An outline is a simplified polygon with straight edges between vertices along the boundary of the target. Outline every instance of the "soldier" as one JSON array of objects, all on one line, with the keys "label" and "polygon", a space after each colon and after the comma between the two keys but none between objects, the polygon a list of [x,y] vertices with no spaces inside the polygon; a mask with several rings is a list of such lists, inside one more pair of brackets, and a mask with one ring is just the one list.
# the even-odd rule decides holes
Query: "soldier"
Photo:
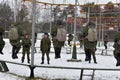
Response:
[{"label": "soldier", "polygon": [[19,30],[15,27],[19,25],[19,23],[15,23],[15,24],[11,26],[11,28],[9,32],[9,39],[10,43],[12,46],[12,58],[14,59],[18,58],[17,54],[19,51],[21,47],[20,38]]},{"label": "soldier", "polygon": [[89,27],[95,27],[95,24],[91,22],[87,23],[87,24],[84,28],[83,30],[84,42],[85,55],[86,55],[85,61],[89,61],[90,64],[91,60],[91,54],[93,57],[94,63],[97,63],[96,60],[95,54],[97,42],[97,40],[95,41],[89,41],[88,38],[88,33]]},{"label": "soldier", "polygon": [[[66,41],[63,41],[66,39],[66,35],[66,31],[61,32],[64,33],[65,33],[65,35],[61,37],[61,34],[60,36],[56,33],[58,33],[58,27],[60,29],[64,29],[63,26],[63,22],[60,20],[57,21],[57,26],[55,26],[55,27],[52,31],[52,36],[53,44],[55,52],[55,59],[61,58],[61,54],[60,56],[61,52],[61,48],[64,46],[64,42]],[[61,41],[57,38],[65,38],[65,39],[62,41]]]},{"label": "soldier", "polygon": [[0,54],[3,54],[2,50],[3,50],[5,43],[3,39],[3,36],[4,30],[1,26],[0,28]]},{"label": "soldier", "polygon": [[42,52],[42,60],[41,64],[44,64],[44,56],[46,53],[47,59],[47,63],[50,64],[49,59],[50,61],[49,52],[50,54],[51,43],[48,33],[44,33],[44,37],[42,38],[40,48]]},{"label": "soldier", "polygon": [[117,61],[116,66],[120,66],[120,28],[119,26],[118,32],[115,34],[114,39],[114,43],[113,47],[115,48],[113,53],[116,60]]},{"label": "soldier", "polygon": [[74,35],[70,34],[68,36],[68,45],[71,46],[70,42],[73,40],[73,36]]},{"label": "soldier", "polygon": [[109,39],[107,33],[104,37],[104,44],[106,50],[107,48],[107,44]]},{"label": "soldier", "polygon": [[23,48],[22,52],[23,50],[22,55],[22,62],[23,64],[25,57],[26,52],[27,54],[27,60],[29,64],[30,62],[30,58],[29,57],[30,51],[31,41],[28,34],[26,33],[22,39],[22,43],[21,43],[23,47]]}]

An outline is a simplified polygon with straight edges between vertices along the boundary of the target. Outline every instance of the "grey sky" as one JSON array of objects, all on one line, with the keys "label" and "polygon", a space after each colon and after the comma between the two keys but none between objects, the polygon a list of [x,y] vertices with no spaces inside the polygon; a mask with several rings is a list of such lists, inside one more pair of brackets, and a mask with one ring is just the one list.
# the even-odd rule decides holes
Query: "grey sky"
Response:
[{"label": "grey sky", "polygon": [[[112,1],[114,3],[120,3],[120,0],[78,0],[80,4],[83,4],[87,2],[95,2],[95,4],[104,4],[110,2],[108,1]],[[65,3],[72,4],[73,3],[74,5],[75,0],[36,0],[38,1],[45,2],[58,3],[56,4],[63,3],[61,4]],[[11,1],[15,1],[13,0],[0,0],[0,1],[4,2],[2,1],[7,1],[9,4]],[[21,0],[17,0],[19,1]]]},{"label": "grey sky", "polygon": [[[120,0],[78,0],[80,4],[83,4],[87,2],[95,2],[95,4],[104,4],[109,2],[110,1],[114,2],[112,3],[117,3],[115,2],[120,3]],[[74,5],[75,0],[37,0],[39,1],[48,2],[61,3],[65,3],[72,4],[73,3]]]}]

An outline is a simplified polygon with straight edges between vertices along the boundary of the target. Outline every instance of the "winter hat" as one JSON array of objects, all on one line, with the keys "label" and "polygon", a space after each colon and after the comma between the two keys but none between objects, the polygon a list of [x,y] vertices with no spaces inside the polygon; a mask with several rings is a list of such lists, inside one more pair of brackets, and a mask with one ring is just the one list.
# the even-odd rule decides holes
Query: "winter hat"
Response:
[{"label": "winter hat", "polygon": [[24,34],[25,36],[29,34],[27,33]]},{"label": "winter hat", "polygon": [[63,25],[63,21],[61,20],[57,20],[57,25]]},{"label": "winter hat", "polygon": [[44,33],[44,35],[48,35],[48,33]]},{"label": "winter hat", "polygon": [[95,28],[95,24],[92,22],[88,22],[87,26],[91,28]]}]

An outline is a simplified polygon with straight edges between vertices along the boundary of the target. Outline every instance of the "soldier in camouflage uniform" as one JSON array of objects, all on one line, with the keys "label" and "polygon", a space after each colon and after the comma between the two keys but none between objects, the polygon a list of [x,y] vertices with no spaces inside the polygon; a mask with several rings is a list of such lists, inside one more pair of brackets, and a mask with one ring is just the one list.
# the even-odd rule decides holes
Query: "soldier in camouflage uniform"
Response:
[{"label": "soldier in camouflage uniform", "polygon": [[114,39],[114,43],[113,47],[115,48],[113,53],[116,60],[117,61],[116,66],[120,66],[120,28],[119,26],[118,32],[115,34]]},{"label": "soldier in camouflage uniform", "polygon": [[96,49],[97,41],[92,42],[88,41],[87,37],[88,33],[88,27],[91,27],[91,25],[94,26],[96,26],[92,23],[91,22],[87,23],[88,24],[84,27],[83,31],[84,43],[85,56],[86,55],[85,61],[89,61],[90,64],[91,60],[91,54],[93,57],[94,63],[98,63],[96,61],[95,53]]},{"label": "soldier in camouflage uniform", "polygon": [[[12,46],[12,58],[14,59],[18,58],[17,54],[19,51],[21,47],[21,43],[20,42],[22,34],[22,29],[18,28],[18,26],[21,24],[19,23],[15,23],[10,27],[17,27],[18,33],[19,37],[17,38],[19,39],[13,40],[10,39],[10,43]],[[14,36],[14,35],[13,34],[13,36]]]},{"label": "soldier in camouflage uniform", "polygon": [[107,48],[107,44],[109,39],[107,33],[104,37],[104,44],[106,50]]},{"label": "soldier in camouflage uniform", "polygon": [[46,53],[47,59],[47,63],[50,64],[49,62],[50,58],[49,56],[51,45],[51,43],[48,33],[44,33],[44,37],[42,38],[40,48],[42,52],[42,60],[41,64],[44,64],[44,56]]},{"label": "soldier in camouflage uniform", "polygon": [[22,43],[21,43],[23,48],[22,51],[22,63],[23,63],[25,58],[25,54],[27,54],[27,62],[30,63],[30,59],[29,54],[30,56],[30,51],[31,41],[28,34],[26,33],[22,39]]},{"label": "soldier in camouflage uniform", "polygon": [[55,59],[61,58],[60,52],[61,54],[61,49],[64,45],[64,41],[58,41],[56,35],[57,37],[57,29],[61,24],[62,26],[62,22],[58,20],[57,23],[58,24],[53,27],[55,28],[52,28],[52,34],[51,32],[53,44],[55,52]]},{"label": "soldier in camouflage uniform", "polygon": [[68,36],[68,45],[71,46],[70,42],[73,40],[73,36],[74,35],[70,34]]},{"label": "soldier in camouflage uniform", "polygon": [[3,54],[2,50],[3,50],[5,43],[3,39],[3,36],[4,30],[1,26],[0,28],[0,54]]}]

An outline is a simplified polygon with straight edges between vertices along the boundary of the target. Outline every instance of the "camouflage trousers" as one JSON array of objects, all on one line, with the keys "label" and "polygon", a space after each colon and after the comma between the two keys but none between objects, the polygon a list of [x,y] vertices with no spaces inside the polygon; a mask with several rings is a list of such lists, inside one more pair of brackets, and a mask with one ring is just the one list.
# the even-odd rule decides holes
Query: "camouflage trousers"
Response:
[{"label": "camouflage trousers", "polygon": [[88,59],[90,62],[91,58],[91,54],[93,57],[94,63],[96,63],[96,61],[95,50],[91,49],[85,49],[86,60],[85,58],[86,62]]},{"label": "camouflage trousers", "polygon": [[30,48],[24,48],[23,46],[22,58],[22,63],[23,63],[25,58],[25,54],[27,54],[27,62],[30,63],[30,56],[29,58],[30,52]]},{"label": "camouflage trousers", "polygon": [[42,52],[42,58],[41,58],[44,63],[44,56],[46,53],[47,59],[48,60],[50,60],[49,53],[50,52]]}]

